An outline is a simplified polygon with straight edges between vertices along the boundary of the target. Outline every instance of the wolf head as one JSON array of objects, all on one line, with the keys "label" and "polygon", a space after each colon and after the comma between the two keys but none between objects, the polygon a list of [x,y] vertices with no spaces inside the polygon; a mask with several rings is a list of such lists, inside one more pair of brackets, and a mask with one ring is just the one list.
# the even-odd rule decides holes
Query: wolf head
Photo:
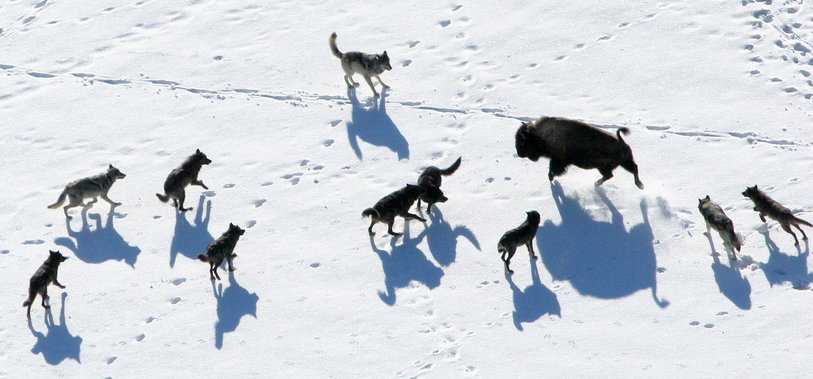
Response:
[{"label": "wolf head", "polygon": [[541,218],[540,214],[536,211],[529,211],[525,213],[527,214],[527,220],[530,224],[534,224],[538,225],[540,222]]},{"label": "wolf head", "polygon": [[245,229],[242,229],[238,226],[231,223],[230,224],[227,233],[232,234],[242,235],[245,233]]},{"label": "wolf head", "polygon": [[392,69],[387,51],[385,50],[382,54],[378,56],[379,61],[382,67],[388,71]]},{"label": "wolf head", "polygon": [[113,166],[110,164],[108,168],[107,175],[116,179],[121,179],[126,177],[126,175],[118,169]]},{"label": "wolf head", "polygon": [[447,201],[448,199],[444,194],[440,188],[436,187],[430,187],[425,189],[425,193],[422,195],[422,199],[429,202],[436,203],[442,203]]},{"label": "wolf head", "polygon": [[702,209],[704,205],[705,205],[712,202],[709,195],[706,196],[706,197],[702,199],[698,199],[699,202],[698,207],[698,208]]},{"label": "wolf head", "polygon": [[213,162],[203,153],[198,149],[196,149],[196,151],[194,155],[193,156],[193,160],[197,162],[202,165],[207,165]]},{"label": "wolf head", "polygon": [[538,151],[538,137],[533,132],[533,124],[529,122],[523,122],[517,131],[515,137],[515,144],[517,155],[521,158],[527,158],[535,162],[542,156]]},{"label": "wolf head", "polygon": [[59,263],[63,262],[69,258],[64,256],[58,251],[50,251],[49,249],[49,256],[48,261],[53,262]]},{"label": "wolf head", "polygon": [[752,199],[759,195],[761,191],[759,190],[757,185],[752,186],[754,187],[747,187],[745,191],[741,193],[744,196]]}]

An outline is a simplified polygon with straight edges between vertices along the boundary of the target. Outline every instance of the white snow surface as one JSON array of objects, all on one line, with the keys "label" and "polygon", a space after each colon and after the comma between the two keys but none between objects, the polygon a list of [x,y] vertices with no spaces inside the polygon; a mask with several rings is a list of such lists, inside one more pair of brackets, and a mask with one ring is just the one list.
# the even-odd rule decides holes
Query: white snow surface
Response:
[{"label": "white snow surface", "polygon": [[[446,2],[308,1],[8,0],[0,3],[0,178],[0,266],[6,287],[0,294],[0,378],[359,377],[809,377],[813,298],[807,240],[798,248],[774,220],[763,223],[741,192],[755,183],[802,218],[813,221],[813,6],[807,1],[616,1]],[[550,184],[546,159],[534,162],[516,157],[514,134],[521,122],[544,115],[580,119],[611,131],[626,126],[645,189],[639,190],[625,169],[597,190],[598,171],[573,168]],[[394,229],[407,235],[393,239],[379,223],[369,238],[361,211],[407,183],[413,183],[424,166],[446,167],[462,155],[462,167],[442,183],[448,198],[426,222],[397,220]],[[124,204],[113,209],[103,200],[66,222],[61,210],[46,209],[69,181],[103,172],[110,163],[128,175],[114,184],[109,197]],[[347,91],[339,61],[329,53],[327,38],[335,30],[341,51],[388,52],[394,69],[381,77],[391,87],[379,101],[358,75],[359,89]],[[211,188],[187,187],[188,213],[180,214],[155,198],[168,174],[198,147],[214,161],[199,176]],[[22,306],[30,277],[52,249],[70,256],[58,272],[65,289],[49,286],[53,309],[47,314],[35,299],[30,325]],[[534,244],[540,258],[531,262],[522,247],[512,261],[514,276],[507,276],[495,248],[500,235],[521,223],[529,209],[543,216]],[[235,272],[212,284],[205,264],[194,258],[232,222],[247,229],[235,248]],[[707,194],[724,208],[743,240],[741,261],[730,261],[716,232],[708,240],[696,202]]]}]

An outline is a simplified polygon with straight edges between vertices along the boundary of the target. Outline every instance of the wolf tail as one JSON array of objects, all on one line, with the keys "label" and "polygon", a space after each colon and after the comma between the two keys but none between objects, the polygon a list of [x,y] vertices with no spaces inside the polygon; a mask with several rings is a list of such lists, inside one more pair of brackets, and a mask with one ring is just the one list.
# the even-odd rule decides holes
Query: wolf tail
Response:
[{"label": "wolf tail", "polygon": [[808,226],[813,227],[813,224],[810,223],[795,216],[794,217],[794,221],[800,224]]},{"label": "wolf tail", "polygon": [[53,204],[48,206],[49,209],[54,209],[62,205],[63,204],[65,200],[67,195],[67,191],[66,190],[62,190],[64,191],[59,195],[58,201]]},{"label": "wolf tail", "polygon": [[208,258],[206,254],[199,254],[197,258],[201,261],[204,262],[208,262]]},{"label": "wolf tail", "polygon": [[362,217],[372,217],[377,218],[380,216],[379,215],[378,211],[373,208],[366,208],[362,213]]},{"label": "wolf tail", "polygon": [[452,175],[459,167],[460,166],[462,157],[459,157],[452,165],[447,168],[440,171],[442,175],[447,176]]},{"label": "wolf tail", "polygon": [[630,134],[630,130],[626,127],[622,127],[618,129],[616,134],[619,141],[626,143],[622,137],[622,133],[624,135],[628,135]]},{"label": "wolf tail", "polygon": [[502,254],[508,251],[506,247],[501,243],[499,243],[497,247],[498,253]]},{"label": "wolf tail", "polygon": [[331,51],[333,55],[341,59],[345,55],[341,52],[339,50],[336,43],[337,34],[334,31],[329,38],[329,44]]},{"label": "wolf tail", "polygon": [[156,192],[156,195],[159,200],[163,202],[167,202],[169,200],[169,196],[165,194],[164,195],[158,194]]},{"label": "wolf tail", "polygon": [[731,228],[727,228],[727,230],[725,231],[727,239],[729,243],[729,245],[737,251],[740,251],[741,247],[741,243],[736,233],[734,231],[732,226]]},{"label": "wolf tail", "polygon": [[33,300],[29,299],[25,301],[24,302],[22,305],[24,307],[26,307],[32,304]]}]

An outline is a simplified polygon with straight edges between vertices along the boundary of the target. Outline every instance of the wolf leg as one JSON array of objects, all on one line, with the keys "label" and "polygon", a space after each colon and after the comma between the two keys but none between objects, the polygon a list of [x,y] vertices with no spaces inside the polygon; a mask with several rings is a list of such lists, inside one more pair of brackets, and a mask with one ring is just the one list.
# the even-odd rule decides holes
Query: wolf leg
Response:
[{"label": "wolf leg", "polygon": [[533,239],[530,239],[526,244],[527,249],[528,247],[529,254],[531,258],[535,259],[537,258],[533,249]]},{"label": "wolf leg", "polygon": [[184,208],[183,204],[185,200],[185,191],[183,191],[178,194],[178,210],[182,212],[185,212],[193,209],[192,207],[186,208]]},{"label": "wolf leg", "polygon": [[789,233],[794,237],[796,247],[797,246],[799,246],[799,242],[797,237],[790,227],[790,226],[788,222],[780,223],[780,224],[783,230]]},{"label": "wolf leg", "polygon": [[384,89],[389,89],[390,87],[383,82],[378,74],[375,75],[375,76],[378,81]]},{"label": "wolf leg", "polygon": [[426,222],[426,219],[423,218],[417,215],[407,212],[402,216],[406,219],[413,218],[411,219],[416,219],[422,222]]},{"label": "wolf leg", "polygon": [[195,185],[197,185],[207,190],[210,189],[200,180],[196,179],[190,184]]},{"label": "wolf leg", "polygon": [[391,235],[396,236],[400,236],[404,234],[402,233],[398,233],[394,232],[392,228],[394,223],[394,220],[388,223],[388,233]]},{"label": "wolf leg", "polygon": [[[110,199],[106,193],[104,194],[102,194],[101,197],[103,199],[109,203],[113,206],[118,206],[122,204],[119,202],[115,202]],[[94,201],[95,203],[95,198]]]},{"label": "wolf leg", "polygon": [[367,83],[371,89],[374,95],[374,97],[378,97],[380,96],[378,92],[375,89],[371,79],[370,76],[366,75],[363,75],[364,78]]},{"label": "wolf leg", "polygon": [[600,186],[605,182],[613,177],[612,169],[608,169],[604,168],[599,170],[602,175],[602,178],[595,182],[595,186]]}]

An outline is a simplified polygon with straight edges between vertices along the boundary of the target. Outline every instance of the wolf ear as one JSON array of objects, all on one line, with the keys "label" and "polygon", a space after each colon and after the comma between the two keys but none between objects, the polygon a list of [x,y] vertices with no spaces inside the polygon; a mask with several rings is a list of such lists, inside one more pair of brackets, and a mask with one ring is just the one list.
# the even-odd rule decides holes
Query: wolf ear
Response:
[{"label": "wolf ear", "polygon": [[113,169],[115,168],[111,165],[113,164],[109,164],[109,168],[108,166],[109,169]]},{"label": "wolf ear", "polygon": [[201,153],[199,149],[200,148],[196,149],[196,154],[200,154]]},{"label": "wolf ear", "polygon": [[758,185],[755,184],[753,188],[756,190],[757,188],[758,190]]},{"label": "wolf ear", "polygon": [[234,228],[234,227],[233,223],[230,223],[229,226],[229,228]]},{"label": "wolf ear", "polygon": [[385,49],[382,55],[385,57],[388,57],[388,54],[386,50]]}]

